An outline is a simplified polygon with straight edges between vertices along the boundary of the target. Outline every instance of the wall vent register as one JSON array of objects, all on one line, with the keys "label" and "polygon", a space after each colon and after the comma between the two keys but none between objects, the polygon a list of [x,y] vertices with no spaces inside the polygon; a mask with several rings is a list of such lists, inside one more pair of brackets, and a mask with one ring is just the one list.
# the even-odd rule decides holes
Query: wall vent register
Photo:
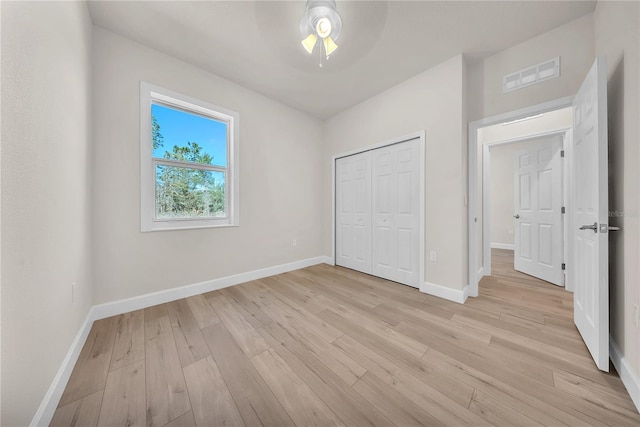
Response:
[{"label": "wall vent register", "polygon": [[560,77],[560,57],[555,57],[555,58],[548,60],[533,66],[528,67],[507,75],[503,76],[503,93],[507,93],[549,80]]}]

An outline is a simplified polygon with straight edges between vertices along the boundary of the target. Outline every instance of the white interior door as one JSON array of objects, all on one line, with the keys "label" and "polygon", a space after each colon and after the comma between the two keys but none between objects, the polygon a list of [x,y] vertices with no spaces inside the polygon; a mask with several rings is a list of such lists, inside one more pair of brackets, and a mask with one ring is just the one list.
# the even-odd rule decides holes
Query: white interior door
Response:
[{"label": "white interior door", "polygon": [[604,58],[598,58],[592,67],[574,99],[574,133],[572,185],[573,194],[575,198],[572,211],[573,227],[569,234],[573,242],[572,264],[569,269],[574,287],[574,321],[598,368],[604,371],[609,371],[609,353],[608,349],[609,327],[608,292],[608,178],[607,99],[606,62]]},{"label": "white interior door", "polygon": [[371,152],[365,152],[359,154],[336,159],[336,264],[342,266],[367,273],[371,273]]},{"label": "white interior door", "polygon": [[372,227],[373,231],[372,240],[373,251],[372,258],[372,273],[377,276],[419,288],[419,266],[420,258],[419,241],[420,237],[419,226],[420,194],[419,175],[420,161],[419,138],[381,148],[372,151]]},{"label": "white interior door", "polygon": [[563,286],[563,272],[562,268],[563,258],[562,203],[562,135],[557,135],[532,139],[527,146],[516,154],[514,170],[514,266],[516,270],[539,278],[559,286]]}]

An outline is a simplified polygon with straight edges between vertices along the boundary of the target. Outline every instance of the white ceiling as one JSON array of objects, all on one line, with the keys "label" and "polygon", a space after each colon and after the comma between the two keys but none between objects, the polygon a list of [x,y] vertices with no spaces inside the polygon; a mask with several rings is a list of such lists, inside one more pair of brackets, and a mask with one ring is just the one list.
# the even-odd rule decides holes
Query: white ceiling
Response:
[{"label": "white ceiling", "polygon": [[202,68],[321,119],[327,118],[462,52],[472,60],[480,59],[533,37],[593,11],[596,1],[337,1],[337,8],[343,19],[343,32],[338,41],[339,49],[319,68],[319,55],[309,55],[300,44],[299,22],[305,8],[305,1],[89,1],[89,11],[95,24]]}]

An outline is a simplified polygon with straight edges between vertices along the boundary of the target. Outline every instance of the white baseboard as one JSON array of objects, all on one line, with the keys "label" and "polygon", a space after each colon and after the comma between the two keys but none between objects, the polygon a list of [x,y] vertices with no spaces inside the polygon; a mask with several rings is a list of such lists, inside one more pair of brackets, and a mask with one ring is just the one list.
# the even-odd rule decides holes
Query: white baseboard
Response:
[{"label": "white baseboard", "polygon": [[82,349],[88,336],[94,321],[140,309],[180,299],[271,276],[323,263],[331,264],[331,257],[325,256],[316,257],[230,276],[190,285],[174,288],[130,298],[92,306],[61,365],[30,425],[35,426],[48,426],[50,423]]},{"label": "white baseboard", "polygon": [[484,276],[484,267],[482,267],[478,270],[477,277],[478,283]]},{"label": "white baseboard", "polygon": [[335,266],[335,263],[332,257],[330,256],[321,256],[316,258],[322,261],[320,262],[322,263]]},{"label": "white baseboard", "polygon": [[629,367],[626,359],[611,336],[609,338],[609,349],[610,357],[622,381],[637,409],[640,413],[640,381],[638,377]]},{"label": "white baseboard", "polygon": [[493,242],[489,244],[492,249],[499,249],[514,250],[515,248],[514,244],[504,243],[495,243]]},{"label": "white baseboard", "polygon": [[462,304],[467,300],[469,288],[466,284],[462,290],[454,289],[440,285],[434,284],[428,282],[424,282],[420,287],[420,291],[431,295],[445,299]]},{"label": "white baseboard", "polygon": [[271,276],[327,262],[324,256],[321,256],[307,259],[239,274],[170,289],[112,302],[97,305],[92,308],[95,310],[95,320],[101,319],[160,304],[204,293],[221,289],[238,284]]},{"label": "white baseboard", "polygon": [[48,426],[51,422],[55,411],[70,377],[74,367],[91,329],[94,319],[92,317],[93,308],[91,308],[88,313],[78,333],[74,339],[68,352],[67,353],[46,394],[31,422],[30,426]]}]

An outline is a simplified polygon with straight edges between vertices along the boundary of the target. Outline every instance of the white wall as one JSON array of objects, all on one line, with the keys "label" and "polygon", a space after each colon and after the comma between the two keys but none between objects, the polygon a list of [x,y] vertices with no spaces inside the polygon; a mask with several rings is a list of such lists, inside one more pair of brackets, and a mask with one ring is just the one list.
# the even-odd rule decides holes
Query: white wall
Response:
[{"label": "white wall", "polygon": [[[28,425],[47,391],[88,311],[92,301],[90,229],[90,175],[91,119],[90,52],[91,24],[85,4],[78,2],[52,3],[6,2],[1,3],[2,13],[2,286],[1,322],[2,326],[2,425]],[[74,281],[78,285],[75,300],[72,304],[71,286]]]},{"label": "white wall", "polygon": [[594,13],[595,31],[595,52],[599,55],[606,55],[608,64],[608,102],[610,194],[609,209],[615,215],[609,219],[611,224],[621,226],[622,231],[611,235],[610,242],[610,329],[612,337],[622,352],[629,368],[635,377],[636,386],[640,388],[640,329],[634,326],[632,304],[640,304],[640,253],[639,246],[640,226],[640,160],[640,130],[639,125],[640,105],[640,44],[639,40],[640,16],[640,6],[638,2],[598,2]]},{"label": "white wall", "polygon": [[[593,14],[588,14],[548,32],[491,56],[471,67],[469,80],[473,97],[469,102],[470,107],[469,112],[471,121],[504,113],[555,99],[574,95],[593,62]],[[505,75],[555,57],[561,56],[561,77],[504,94],[502,92],[502,79]]]},{"label": "white wall", "polygon": [[[513,171],[514,169],[513,161],[515,153],[522,149],[521,144],[508,144],[494,147],[490,149],[490,155],[491,161],[489,190],[490,198],[490,236],[489,234],[490,244],[513,245],[514,241],[513,233],[514,223],[513,217],[514,213]],[[512,184],[510,189],[509,183]]]},{"label": "white wall", "polygon": [[[94,90],[94,242],[94,262],[95,304],[102,303],[323,255],[321,224],[325,222],[326,210],[317,189],[322,188],[326,178],[322,173],[322,122],[200,69],[95,26],[93,50]],[[139,85],[141,80],[236,111],[240,118],[240,227],[140,233]],[[291,247],[295,237],[298,246]]]},{"label": "white wall", "polygon": [[465,65],[462,56],[457,56],[353,107],[326,121],[326,137],[324,154],[324,207],[323,212],[325,253],[331,254],[331,156],[378,143],[424,129],[426,133],[426,252],[438,251],[438,262],[425,262],[427,282],[459,290],[467,284],[466,245],[466,209],[464,202],[466,191],[466,165],[463,160],[466,143],[464,127],[463,74]]}]

